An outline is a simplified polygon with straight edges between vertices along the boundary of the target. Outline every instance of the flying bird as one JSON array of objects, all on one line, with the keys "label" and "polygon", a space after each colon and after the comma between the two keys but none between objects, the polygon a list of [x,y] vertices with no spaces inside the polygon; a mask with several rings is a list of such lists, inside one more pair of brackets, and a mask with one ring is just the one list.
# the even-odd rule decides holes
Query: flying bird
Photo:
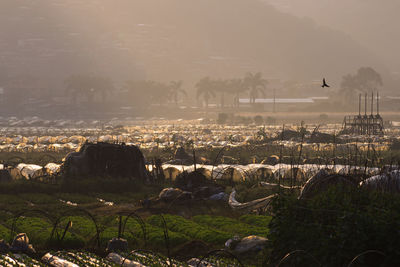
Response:
[{"label": "flying bird", "polygon": [[321,87],[323,88],[326,87],[330,87],[326,82],[325,78],[323,78],[323,83]]}]

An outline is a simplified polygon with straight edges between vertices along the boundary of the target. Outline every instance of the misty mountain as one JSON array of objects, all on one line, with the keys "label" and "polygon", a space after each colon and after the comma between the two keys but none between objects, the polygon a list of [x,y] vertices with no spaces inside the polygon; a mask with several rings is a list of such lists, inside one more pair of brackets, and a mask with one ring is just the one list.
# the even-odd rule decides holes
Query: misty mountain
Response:
[{"label": "misty mountain", "polygon": [[151,79],[165,81],[180,79],[193,82],[204,76],[227,78],[241,76],[247,72],[262,71],[267,78],[297,79],[301,80],[318,79],[326,75],[334,84],[338,85],[342,76],[357,69],[361,66],[372,66],[379,71],[384,68],[379,58],[344,33],[319,26],[309,19],[304,19],[279,11],[274,7],[257,0],[118,0],[114,1],[102,0],[34,0],[1,0],[0,5],[0,79],[4,85],[9,81],[22,80],[17,77],[32,77],[40,86],[63,87],[63,80],[69,75],[75,73],[93,73],[106,75],[117,81],[123,81],[129,79]]},{"label": "misty mountain", "polygon": [[301,17],[308,17],[312,19],[317,23],[321,25],[342,31],[350,35],[357,41],[369,49],[383,60],[386,66],[394,72],[400,72],[400,55],[397,50],[400,45],[400,29],[398,26],[400,23],[400,17],[398,13],[400,9],[400,1],[396,0],[374,1],[376,0],[337,0],[333,1],[329,0],[262,0],[273,5],[281,11]]}]

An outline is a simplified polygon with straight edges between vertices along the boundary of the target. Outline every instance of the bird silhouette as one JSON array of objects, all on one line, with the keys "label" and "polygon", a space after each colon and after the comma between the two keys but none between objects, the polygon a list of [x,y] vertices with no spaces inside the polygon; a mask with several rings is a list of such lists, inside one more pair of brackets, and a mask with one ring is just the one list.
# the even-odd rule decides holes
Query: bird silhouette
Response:
[{"label": "bird silhouette", "polygon": [[326,82],[325,78],[323,78],[323,83],[321,87],[323,88],[326,87],[330,87]]}]

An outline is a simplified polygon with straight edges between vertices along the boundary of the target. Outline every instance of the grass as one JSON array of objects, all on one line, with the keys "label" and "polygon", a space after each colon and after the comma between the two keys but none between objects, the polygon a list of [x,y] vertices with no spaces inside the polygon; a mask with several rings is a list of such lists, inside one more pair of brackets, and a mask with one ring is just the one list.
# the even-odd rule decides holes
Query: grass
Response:
[{"label": "grass", "polygon": [[268,227],[268,226],[272,219],[272,216],[265,216],[257,215],[245,214],[247,215],[243,215],[239,218],[239,222],[240,221],[247,224],[252,225],[259,227]]},{"label": "grass", "polygon": [[[181,233],[195,240],[199,240],[203,241],[207,243],[216,244],[224,244],[228,239],[232,237],[231,234],[218,229],[214,229],[197,223],[193,221],[186,219],[180,216],[168,214],[164,216],[165,218],[168,229],[170,229],[175,232]],[[161,217],[156,215],[153,215],[146,220],[151,224],[160,227],[164,226],[163,225]]]},{"label": "grass", "polygon": [[267,227],[260,227],[248,224],[235,219],[219,216],[201,215],[197,215],[192,218],[193,221],[201,225],[214,228],[224,232],[229,233],[232,235],[237,235],[241,237],[252,235],[257,235],[266,237],[269,231]]}]

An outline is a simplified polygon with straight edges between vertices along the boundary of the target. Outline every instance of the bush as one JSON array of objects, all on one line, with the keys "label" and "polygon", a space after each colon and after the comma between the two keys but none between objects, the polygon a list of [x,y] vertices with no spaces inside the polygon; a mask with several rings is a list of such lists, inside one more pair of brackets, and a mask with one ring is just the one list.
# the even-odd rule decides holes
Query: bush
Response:
[{"label": "bush", "polygon": [[390,145],[390,150],[400,150],[400,141],[399,139],[395,139],[391,142],[393,143]]},{"label": "bush", "polygon": [[242,215],[239,219],[240,221],[245,223],[248,224],[260,227],[268,227],[270,222],[272,219],[272,217],[270,216],[266,216],[247,214],[249,215]]},{"label": "bush", "polygon": [[[181,233],[193,239],[204,241],[204,242],[214,244],[224,244],[232,235],[222,231],[214,229],[209,228],[205,226],[200,225],[192,221],[182,218],[184,217],[173,215],[164,215],[167,224],[167,228],[175,232]],[[162,227],[162,220],[160,216],[155,215],[148,218],[148,222],[153,225],[160,227]]]},{"label": "bush", "polygon": [[266,124],[269,125],[274,125],[276,122],[276,118],[269,116],[265,119]]},{"label": "bush", "polygon": [[228,118],[228,114],[224,113],[220,113],[218,114],[217,123],[220,124],[225,124],[227,122]]},{"label": "bush", "polygon": [[319,115],[319,119],[322,121],[327,121],[329,117],[328,116],[328,115],[324,113]]},{"label": "bush", "polygon": [[382,252],[387,256],[383,257],[378,254],[370,254],[362,257],[356,261],[364,266],[400,266],[400,253],[397,249],[400,245],[400,196],[361,191],[357,189],[332,188],[323,194],[318,195],[310,200],[298,200],[294,195],[282,196],[275,199],[272,205],[273,212],[277,215],[271,220],[269,238],[271,242],[271,249],[269,257],[271,265],[280,261],[286,254],[296,250],[306,250],[310,255],[300,254],[296,257],[292,257],[293,264],[304,266],[312,263],[310,254],[325,266],[341,266],[348,265],[355,256],[368,250],[377,250]]},{"label": "bush", "polygon": [[253,235],[266,236],[268,233],[268,227],[259,227],[247,224],[231,218],[221,216],[199,215],[192,217],[193,221],[199,224],[214,228],[222,231],[230,233],[233,235],[238,235],[242,237]]},{"label": "bush", "polygon": [[254,117],[254,123],[258,125],[260,125],[264,123],[263,117],[259,115],[258,115]]}]

